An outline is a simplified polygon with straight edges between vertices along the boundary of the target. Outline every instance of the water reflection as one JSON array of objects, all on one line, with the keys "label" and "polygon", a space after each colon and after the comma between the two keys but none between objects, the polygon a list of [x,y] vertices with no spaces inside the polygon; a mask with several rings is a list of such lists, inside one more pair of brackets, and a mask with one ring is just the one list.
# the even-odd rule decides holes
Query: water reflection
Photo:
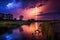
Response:
[{"label": "water reflection", "polygon": [[9,34],[7,33],[0,36],[0,40],[22,40],[23,36],[24,35],[20,32],[19,31],[18,29],[14,29],[12,33],[13,34]]},{"label": "water reflection", "polygon": [[31,37],[32,39],[32,33],[36,32],[35,31],[36,29],[37,31],[37,29],[39,25],[40,24],[34,23],[30,24],[32,25],[23,25],[20,27],[24,30],[22,31],[20,31],[20,28],[13,29],[11,34],[7,33],[4,34],[0,36],[0,40],[29,40],[27,39],[32,40]]}]

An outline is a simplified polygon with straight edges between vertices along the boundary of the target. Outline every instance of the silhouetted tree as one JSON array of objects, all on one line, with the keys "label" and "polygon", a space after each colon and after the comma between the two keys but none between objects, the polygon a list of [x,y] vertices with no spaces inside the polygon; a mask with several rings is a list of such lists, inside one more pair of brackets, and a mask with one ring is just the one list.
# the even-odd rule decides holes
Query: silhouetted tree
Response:
[{"label": "silhouetted tree", "polygon": [[4,16],[4,20],[13,20],[13,15],[11,14],[5,14]]},{"label": "silhouetted tree", "polygon": [[19,20],[23,20],[23,16],[24,17],[22,14],[19,18]]},{"label": "silhouetted tree", "polygon": [[4,13],[0,13],[0,20],[3,20],[4,16]]},{"label": "silhouetted tree", "polygon": [[27,19],[27,24],[30,25],[30,24],[35,22],[35,19],[29,19],[28,21]]},{"label": "silhouetted tree", "polygon": [[13,19],[16,20],[16,18]]}]

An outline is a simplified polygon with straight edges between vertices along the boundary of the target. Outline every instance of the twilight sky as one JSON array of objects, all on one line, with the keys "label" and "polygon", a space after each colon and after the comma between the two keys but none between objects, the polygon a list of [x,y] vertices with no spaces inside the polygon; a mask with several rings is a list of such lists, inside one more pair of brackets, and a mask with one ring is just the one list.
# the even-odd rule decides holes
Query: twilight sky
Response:
[{"label": "twilight sky", "polygon": [[[14,15],[14,19],[15,18],[19,19],[19,16],[22,15],[24,16],[24,19],[29,19],[34,18],[35,20],[37,16],[36,15],[46,12],[58,10],[60,11],[60,0],[0,0],[0,12],[6,13],[10,13]],[[41,6],[41,4],[42,4],[42,5]]]}]

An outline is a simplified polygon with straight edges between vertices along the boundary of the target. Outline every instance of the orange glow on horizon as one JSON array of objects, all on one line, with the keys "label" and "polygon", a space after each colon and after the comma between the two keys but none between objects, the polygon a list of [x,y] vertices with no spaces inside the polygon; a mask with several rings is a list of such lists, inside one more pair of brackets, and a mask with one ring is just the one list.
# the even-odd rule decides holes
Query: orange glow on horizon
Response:
[{"label": "orange glow on horizon", "polygon": [[23,13],[24,13],[25,19],[32,19],[30,18],[36,19],[36,15],[37,15],[43,10],[39,8],[41,7],[36,7],[34,8],[25,9]]},{"label": "orange glow on horizon", "polygon": [[24,16],[24,20],[33,19],[38,19],[36,18],[37,16],[36,15],[40,14],[45,8],[43,5],[42,7],[38,7],[32,8],[22,9],[18,9],[17,12],[16,16],[17,14],[17,19],[19,19],[19,16],[22,15]]}]

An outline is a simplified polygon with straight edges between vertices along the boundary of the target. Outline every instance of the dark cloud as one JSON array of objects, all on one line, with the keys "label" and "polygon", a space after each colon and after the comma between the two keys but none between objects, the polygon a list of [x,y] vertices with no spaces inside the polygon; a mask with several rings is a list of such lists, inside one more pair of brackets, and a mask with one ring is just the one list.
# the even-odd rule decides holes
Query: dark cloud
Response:
[{"label": "dark cloud", "polygon": [[0,0],[0,4],[5,4],[13,1],[14,0]]},{"label": "dark cloud", "polygon": [[58,15],[56,16],[60,15],[60,11],[55,11],[53,12],[43,13],[36,16],[55,16]]},{"label": "dark cloud", "polygon": [[38,19],[41,20],[60,20],[60,11],[53,11],[55,12],[50,12],[42,14],[37,15],[38,17],[42,17],[41,16],[43,17]]},{"label": "dark cloud", "polygon": [[6,5],[14,0],[0,0],[0,12],[3,11],[7,10],[6,9]]},{"label": "dark cloud", "polygon": [[21,6],[22,9],[27,8],[33,8],[37,5],[34,4],[39,3],[43,1],[47,1],[49,0],[0,0],[0,9],[2,10],[4,6],[5,11],[6,10],[6,6],[7,4],[12,2],[15,1],[15,2],[17,5],[20,1],[22,4],[22,8]]}]

